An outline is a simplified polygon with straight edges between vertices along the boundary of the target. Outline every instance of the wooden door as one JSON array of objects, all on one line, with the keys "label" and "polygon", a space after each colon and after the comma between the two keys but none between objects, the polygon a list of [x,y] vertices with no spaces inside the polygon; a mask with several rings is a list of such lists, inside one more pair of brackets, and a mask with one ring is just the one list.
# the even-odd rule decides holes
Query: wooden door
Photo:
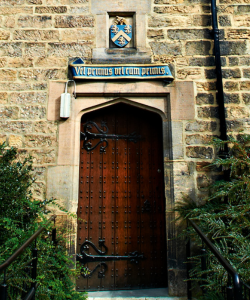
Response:
[{"label": "wooden door", "polygon": [[124,104],[118,104],[86,114],[82,117],[81,130],[80,171],[78,215],[82,220],[78,220],[77,253],[77,260],[81,263],[82,273],[77,282],[78,290],[110,290],[166,287],[167,283],[165,216],[163,169],[162,123],[160,115]]}]

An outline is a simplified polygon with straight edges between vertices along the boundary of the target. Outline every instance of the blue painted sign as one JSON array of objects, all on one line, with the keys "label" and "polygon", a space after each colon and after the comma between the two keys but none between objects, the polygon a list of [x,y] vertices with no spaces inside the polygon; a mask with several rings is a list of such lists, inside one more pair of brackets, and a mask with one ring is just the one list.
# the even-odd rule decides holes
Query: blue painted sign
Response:
[{"label": "blue painted sign", "polygon": [[110,29],[111,39],[118,47],[125,47],[130,41],[132,37],[132,26],[130,25],[111,25]]},{"label": "blue painted sign", "polygon": [[76,61],[70,65],[73,75],[73,79],[100,79],[104,80],[109,79],[168,79],[172,81],[173,77],[169,68],[167,65],[158,65],[154,64],[146,65],[86,65],[82,63],[77,63],[80,61]]}]

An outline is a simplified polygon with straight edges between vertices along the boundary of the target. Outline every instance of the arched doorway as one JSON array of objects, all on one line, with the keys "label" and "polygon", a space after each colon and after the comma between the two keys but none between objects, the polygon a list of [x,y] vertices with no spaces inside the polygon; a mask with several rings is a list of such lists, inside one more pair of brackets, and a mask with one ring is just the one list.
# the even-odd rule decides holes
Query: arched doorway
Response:
[{"label": "arched doorway", "polygon": [[162,121],[158,114],[122,103],[118,103],[83,115],[81,122],[81,135],[79,191],[78,217],[82,219],[78,221],[77,246],[78,259],[82,264],[82,275],[77,282],[78,290],[110,290],[166,287],[167,283],[165,211],[165,204],[163,170]]}]

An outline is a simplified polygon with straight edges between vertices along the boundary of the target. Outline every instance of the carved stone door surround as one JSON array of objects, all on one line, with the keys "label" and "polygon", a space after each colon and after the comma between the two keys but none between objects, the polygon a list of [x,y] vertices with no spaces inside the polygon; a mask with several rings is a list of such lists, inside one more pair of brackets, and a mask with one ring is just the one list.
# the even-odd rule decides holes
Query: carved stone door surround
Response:
[{"label": "carved stone door surround", "polygon": [[[160,81],[125,82],[90,82],[86,83],[82,81],[77,83],[77,96],[75,100],[72,96],[71,115],[67,120],[62,120],[59,115],[60,107],[60,95],[64,92],[65,82],[50,81],[50,85],[47,119],[50,121],[58,121],[59,125],[58,133],[57,164],[48,167],[47,176],[47,197],[54,197],[61,200],[71,212],[76,213],[78,204],[79,180],[79,169],[80,129],[82,116],[86,113],[92,111],[121,102],[157,113],[161,116],[163,124],[163,145],[166,211],[173,207],[175,200],[179,197],[174,188],[175,184],[178,180],[177,176],[178,166],[185,163],[184,158],[185,146],[183,141],[184,137],[184,126],[187,121],[191,121],[195,119],[194,92],[194,82],[174,82],[167,84]],[[168,249],[167,255],[168,267],[168,285],[170,295],[180,295],[185,292],[186,284],[183,280],[186,273],[182,250],[184,246],[176,240],[169,240],[176,236],[178,226],[172,222],[174,216],[167,211],[166,216],[167,247]],[[76,220],[74,224],[74,232],[71,236],[71,240],[76,239]],[[74,254],[77,247],[73,247],[70,251]]]}]

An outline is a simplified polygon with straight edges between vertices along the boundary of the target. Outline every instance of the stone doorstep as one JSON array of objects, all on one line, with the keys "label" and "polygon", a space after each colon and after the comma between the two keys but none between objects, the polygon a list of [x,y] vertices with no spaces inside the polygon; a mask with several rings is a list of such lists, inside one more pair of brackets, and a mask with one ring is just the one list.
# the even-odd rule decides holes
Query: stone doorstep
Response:
[{"label": "stone doorstep", "polygon": [[91,300],[124,300],[122,299],[129,300],[187,300],[187,298],[185,297],[89,297],[86,299]]},{"label": "stone doorstep", "polygon": [[154,289],[149,289],[133,290],[129,290],[107,291],[102,291],[88,292],[88,300],[123,300],[121,299],[130,300],[187,300],[187,298],[185,297],[174,297],[168,296],[168,290],[165,288],[158,288]]}]

